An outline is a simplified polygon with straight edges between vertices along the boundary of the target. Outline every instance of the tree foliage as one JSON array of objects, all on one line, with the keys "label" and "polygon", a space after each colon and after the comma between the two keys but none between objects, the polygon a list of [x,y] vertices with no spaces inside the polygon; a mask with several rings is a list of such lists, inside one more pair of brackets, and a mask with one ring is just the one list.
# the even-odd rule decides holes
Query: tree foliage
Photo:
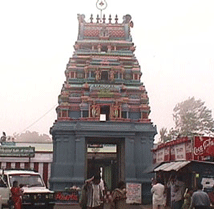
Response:
[{"label": "tree foliage", "polygon": [[182,102],[177,104],[173,110],[174,111],[173,118],[175,122],[175,130],[177,130],[180,135],[189,136],[189,135],[202,134],[213,134],[214,132],[214,121],[212,117],[212,111],[208,109],[205,105],[205,102],[204,102],[199,99],[200,100],[195,100],[194,96]]},{"label": "tree foliage", "polygon": [[160,140],[161,142],[165,142],[169,140],[168,139],[167,133],[168,133],[167,129],[168,128],[162,127],[159,132],[160,136]]},{"label": "tree foliage", "polygon": [[32,131],[34,132],[27,131],[24,133],[18,134],[16,133],[14,134],[15,142],[35,142],[44,143],[51,142],[51,138],[46,134],[39,134],[38,132]]},{"label": "tree foliage", "polygon": [[214,121],[212,117],[212,111],[208,109],[205,105],[205,101],[204,103],[201,99],[196,100],[193,96],[184,101],[179,103],[174,107],[173,112],[173,119],[175,123],[175,127],[170,129],[168,133],[167,128],[161,128],[160,133],[160,138],[161,142],[163,142],[171,140],[176,138],[180,136],[206,135],[214,136]]}]

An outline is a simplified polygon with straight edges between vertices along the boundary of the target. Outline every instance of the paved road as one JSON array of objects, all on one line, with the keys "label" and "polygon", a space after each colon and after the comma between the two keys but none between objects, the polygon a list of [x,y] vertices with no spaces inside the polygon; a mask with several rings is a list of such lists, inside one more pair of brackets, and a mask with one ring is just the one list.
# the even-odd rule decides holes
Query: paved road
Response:
[{"label": "paved road", "polygon": [[54,208],[55,209],[82,209],[77,205],[78,206],[72,205],[66,205],[60,204],[56,204]]},{"label": "paved road", "polygon": [[[65,205],[61,204],[59,205],[55,205],[54,209],[82,209],[77,205]],[[151,205],[129,205],[128,209],[150,209],[152,208]]]}]

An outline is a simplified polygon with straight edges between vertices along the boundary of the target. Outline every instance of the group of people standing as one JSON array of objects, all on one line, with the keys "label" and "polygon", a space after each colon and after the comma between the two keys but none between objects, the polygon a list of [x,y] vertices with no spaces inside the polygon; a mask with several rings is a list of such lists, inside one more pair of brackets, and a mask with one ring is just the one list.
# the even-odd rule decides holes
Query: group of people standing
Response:
[{"label": "group of people standing", "polygon": [[90,179],[86,180],[84,186],[83,184],[82,192],[80,200],[80,205],[82,209],[125,209],[127,208],[126,203],[126,186],[125,182],[121,181],[118,184],[118,186],[111,194],[110,191],[107,191],[104,183],[101,179],[99,175],[95,175]]},{"label": "group of people standing", "polygon": [[152,205],[153,209],[161,209],[166,208],[167,202],[167,189],[170,189],[170,203],[169,208],[174,209],[206,209],[210,208],[210,204],[211,204],[210,198],[208,194],[202,190],[203,186],[199,183],[196,190],[194,192],[192,188],[186,188],[181,176],[175,177],[177,176],[171,176],[169,180],[165,186],[159,177],[154,181],[152,183],[152,187],[151,192],[153,196],[152,199]]}]

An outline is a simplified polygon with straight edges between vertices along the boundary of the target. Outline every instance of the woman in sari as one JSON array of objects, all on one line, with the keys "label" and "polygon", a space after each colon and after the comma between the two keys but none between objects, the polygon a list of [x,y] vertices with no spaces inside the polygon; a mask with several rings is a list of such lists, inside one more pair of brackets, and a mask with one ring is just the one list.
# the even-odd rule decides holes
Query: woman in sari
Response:
[{"label": "woman in sari", "polygon": [[121,181],[118,184],[118,188],[116,188],[113,192],[112,196],[114,205],[113,206],[112,208],[119,209],[125,209],[127,208],[126,199],[127,199],[126,194],[126,186],[125,182]]},{"label": "woman in sari", "polygon": [[22,207],[22,197],[21,199],[22,193],[19,186],[18,185],[18,181],[14,181],[13,183],[13,187],[11,188],[12,198],[14,204],[14,208],[17,209],[21,209]]}]

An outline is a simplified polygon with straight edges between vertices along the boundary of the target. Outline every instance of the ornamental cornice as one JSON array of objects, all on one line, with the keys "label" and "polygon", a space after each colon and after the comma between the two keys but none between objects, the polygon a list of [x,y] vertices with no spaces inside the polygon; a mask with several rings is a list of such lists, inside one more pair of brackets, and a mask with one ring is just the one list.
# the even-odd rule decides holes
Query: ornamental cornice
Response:
[{"label": "ornamental cornice", "polygon": [[[138,68],[134,67],[133,66],[132,71],[140,71],[140,68],[141,67],[136,67]],[[140,73],[142,72],[138,72]]]},{"label": "ornamental cornice", "polygon": [[69,105],[70,109],[74,107],[77,108],[79,108],[79,102],[78,104],[72,103]]},{"label": "ornamental cornice", "polygon": [[88,101],[90,97],[88,96],[81,96],[82,103],[83,102],[87,102]]},{"label": "ornamental cornice", "polygon": [[122,102],[127,104],[129,99],[128,97],[125,97],[121,98],[121,100]]},{"label": "ornamental cornice", "polygon": [[114,51],[102,53],[103,52],[93,51],[88,52],[82,51],[77,51],[74,53],[78,56],[76,57],[81,56],[86,54],[95,55],[102,55],[109,56],[107,55],[111,56],[115,56],[128,57],[133,57],[133,53],[132,52],[128,52],[124,51],[125,52],[118,51]]},{"label": "ornamental cornice", "polygon": [[[86,121],[73,120],[69,121],[59,121],[55,122],[53,127],[51,129],[52,134],[53,132],[57,133],[58,131],[63,132],[61,131],[66,131],[70,132],[75,131],[79,131],[79,134],[82,135],[89,136],[89,133],[91,133],[94,131],[96,132],[94,133],[101,132],[104,134],[107,133],[108,135],[112,135],[114,136],[118,133],[120,137],[125,136],[130,136],[135,134],[135,132],[144,132],[148,133],[150,132],[154,133],[154,130],[156,133],[156,126],[153,126],[151,122],[147,120],[144,120],[148,122],[147,123],[143,123],[133,122],[129,120],[126,122],[124,121],[123,123],[115,121],[104,123],[99,121]],[[78,127],[77,125],[78,122]]]},{"label": "ornamental cornice", "polygon": [[83,40],[78,40],[76,41],[77,45],[82,46],[80,45],[86,44],[90,44],[92,47],[92,45],[96,46],[98,44],[111,44],[113,46],[119,46],[117,45],[122,46],[120,45],[124,46],[124,45],[129,47],[133,47],[133,42],[131,42],[123,40],[122,41],[120,40],[103,40],[95,39],[97,40],[89,39],[91,40],[85,39]]},{"label": "ornamental cornice", "polygon": [[100,70],[104,69],[107,70],[105,69],[114,70],[120,70],[124,71],[124,68],[121,66],[106,65],[103,63],[103,65],[89,65],[84,67],[84,70]]},{"label": "ornamental cornice", "polygon": [[141,104],[140,107],[142,110],[149,110],[151,108],[146,104]]},{"label": "ornamental cornice", "polygon": [[69,107],[70,105],[70,103],[68,102],[61,102],[58,107]]}]

